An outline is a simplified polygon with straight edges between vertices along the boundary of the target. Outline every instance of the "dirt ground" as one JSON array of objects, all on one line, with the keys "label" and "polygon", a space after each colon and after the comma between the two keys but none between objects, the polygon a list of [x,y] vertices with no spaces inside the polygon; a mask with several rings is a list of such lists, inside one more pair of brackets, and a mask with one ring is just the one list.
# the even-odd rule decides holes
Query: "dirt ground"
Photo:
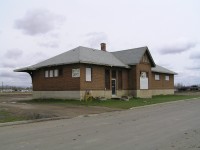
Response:
[{"label": "dirt ground", "polygon": [[[61,117],[63,116],[71,118],[74,117],[81,115],[95,114],[100,113],[114,111],[119,109],[108,108],[104,107],[98,107],[94,106],[90,107],[86,106],[67,106],[48,104],[33,104],[27,103],[25,102],[32,99],[32,94],[28,94],[22,93],[24,94],[18,93],[15,94],[0,94],[0,110],[5,110],[9,112],[17,115],[24,116],[30,119],[37,119],[55,117]],[[23,103],[21,102],[19,101],[23,101]]]}]

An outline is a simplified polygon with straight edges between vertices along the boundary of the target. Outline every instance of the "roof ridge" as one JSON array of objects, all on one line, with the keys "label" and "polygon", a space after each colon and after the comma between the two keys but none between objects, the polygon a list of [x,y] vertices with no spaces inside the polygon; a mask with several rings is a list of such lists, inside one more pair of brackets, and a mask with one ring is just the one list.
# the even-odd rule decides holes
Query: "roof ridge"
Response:
[{"label": "roof ridge", "polygon": [[91,50],[100,51],[99,49],[91,48],[83,46],[78,46],[84,48]]},{"label": "roof ridge", "polygon": [[126,65],[128,65],[123,62],[118,58],[111,52],[109,52],[110,54],[122,63],[122,64]]},{"label": "roof ridge", "polygon": [[110,53],[120,52],[133,50],[138,49],[145,48],[149,49],[148,48],[147,46],[143,46],[143,47],[132,48],[130,49],[120,50],[112,52]]}]

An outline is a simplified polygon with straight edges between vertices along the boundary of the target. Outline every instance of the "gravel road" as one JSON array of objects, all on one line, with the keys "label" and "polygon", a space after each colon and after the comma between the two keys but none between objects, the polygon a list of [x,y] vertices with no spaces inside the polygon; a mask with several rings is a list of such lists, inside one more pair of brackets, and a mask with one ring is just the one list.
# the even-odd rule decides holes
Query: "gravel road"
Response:
[{"label": "gravel road", "polygon": [[130,110],[105,113],[97,115],[72,118],[73,119],[67,119],[43,122],[19,125],[12,126],[0,127],[0,149],[5,150],[60,150],[103,150],[101,149],[108,150],[163,150],[200,150],[200,100],[189,100],[185,101],[180,101],[137,108]]}]

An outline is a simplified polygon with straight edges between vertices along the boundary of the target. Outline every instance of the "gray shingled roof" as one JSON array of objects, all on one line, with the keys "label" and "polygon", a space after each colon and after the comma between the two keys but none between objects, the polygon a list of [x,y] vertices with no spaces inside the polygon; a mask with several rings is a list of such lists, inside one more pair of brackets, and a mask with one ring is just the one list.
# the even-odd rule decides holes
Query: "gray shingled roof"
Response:
[{"label": "gray shingled roof", "polygon": [[110,66],[129,68],[128,64],[129,65],[135,65],[139,63],[146,50],[148,54],[153,67],[152,70],[154,72],[166,73],[171,74],[176,74],[176,73],[160,66],[156,65],[155,64],[153,59],[147,47],[136,48],[134,49],[125,50],[114,52],[107,52],[90,48],[80,46],[78,47],[51,58],[31,66],[26,67],[14,70],[14,71],[18,72],[35,70],[39,68],[51,66],[63,65],[67,64],[80,63],[92,64]]},{"label": "gray shingled roof", "polygon": [[129,66],[125,64],[115,57],[112,53],[99,50],[97,50],[80,46],[76,48],[51,58],[36,64],[28,67],[17,69],[14,71],[22,71],[35,70],[42,67],[51,66],[62,65],[66,64],[81,63],[95,64],[99,65],[112,66],[122,67],[129,68]]},{"label": "gray shingled roof", "polygon": [[132,49],[124,50],[113,52],[111,53],[113,54],[125,64],[130,65],[135,65],[139,63],[140,63],[142,57],[147,50],[148,55],[149,55],[152,66],[155,66],[155,63],[147,47],[139,47],[141,48],[136,48]]},{"label": "gray shingled roof", "polygon": [[174,72],[163,67],[156,65],[156,67],[153,67],[151,68],[152,72],[164,73],[171,74],[176,74],[174,75],[178,74]]}]

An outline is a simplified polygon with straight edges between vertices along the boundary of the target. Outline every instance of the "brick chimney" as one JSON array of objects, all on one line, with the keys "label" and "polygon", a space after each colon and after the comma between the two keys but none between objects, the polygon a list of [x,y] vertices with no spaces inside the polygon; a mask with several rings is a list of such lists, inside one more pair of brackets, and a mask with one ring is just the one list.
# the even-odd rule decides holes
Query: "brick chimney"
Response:
[{"label": "brick chimney", "polygon": [[102,51],[106,51],[106,43],[101,43],[100,46],[101,44],[101,49]]}]

